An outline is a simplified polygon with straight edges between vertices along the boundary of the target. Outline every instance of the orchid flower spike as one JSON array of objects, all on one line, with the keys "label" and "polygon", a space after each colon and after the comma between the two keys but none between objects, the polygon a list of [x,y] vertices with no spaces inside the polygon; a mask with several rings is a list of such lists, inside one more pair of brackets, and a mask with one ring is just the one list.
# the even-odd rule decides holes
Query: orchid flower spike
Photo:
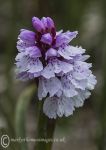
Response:
[{"label": "orchid flower spike", "polygon": [[72,32],[68,31],[63,33],[63,31],[56,32],[54,21],[49,17],[44,17],[41,19],[34,17],[32,19],[32,23],[35,30],[31,31],[24,29],[21,30],[19,35],[17,44],[18,54],[15,59],[16,60],[17,74],[17,78],[23,81],[25,81],[37,78],[39,82],[38,85],[38,96],[39,100],[44,100],[43,108],[43,112],[50,118],[56,119],[57,117],[68,116],[72,115],[76,107],[81,107],[86,99],[89,97],[97,82],[95,77],[90,69],[92,65],[89,63],[85,62],[89,57],[89,55],[85,55],[85,50],[81,47],[69,45],[70,41],[77,37],[78,32],[76,31]]}]

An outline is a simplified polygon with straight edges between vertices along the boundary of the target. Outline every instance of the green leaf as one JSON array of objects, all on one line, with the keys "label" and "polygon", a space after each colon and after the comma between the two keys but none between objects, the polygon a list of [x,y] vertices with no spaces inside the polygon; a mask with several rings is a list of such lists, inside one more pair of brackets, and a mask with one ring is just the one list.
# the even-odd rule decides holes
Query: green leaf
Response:
[{"label": "green leaf", "polygon": [[[31,98],[33,95],[33,94],[36,90],[35,85],[31,85],[31,86],[24,90],[22,94],[20,95],[16,108],[15,124],[16,134],[17,138],[21,138],[19,137],[23,138],[21,139],[26,138],[26,117],[27,109],[29,105]],[[27,144],[26,142],[21,142],[20,145],[20,149],[22,150],[26,150],[28,149]]]}]

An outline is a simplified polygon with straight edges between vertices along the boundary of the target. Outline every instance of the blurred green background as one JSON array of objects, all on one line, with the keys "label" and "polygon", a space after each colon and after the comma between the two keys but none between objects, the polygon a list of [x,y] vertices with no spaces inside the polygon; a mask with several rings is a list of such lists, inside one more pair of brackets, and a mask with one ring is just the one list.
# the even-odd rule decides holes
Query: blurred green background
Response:
[{"label": "blurred green background", "polygon": [[[41,17],[45,16],[49,16],[54,19],[58,31],[62,28],[66,31],[67,30],[73,31],[78,30],[79,34],[77,38],[72,41],[72,45],[80,45],[87,49],[86,53],[91,55],[91,57],[88,61],[93,63],[93,67],[92,69],[97,78],[98,82],[95,89],[92,93],[92,96],[87,100],[82,108],[77,109],[74,113],[74,115],[67,118],[58,119],[58,120],[55,132],[55,138],[65,138],[65,142],[55,142],[53,145],[53,150],[106,150],[106,0],[0,0],[0,138],[3,134],[7,134],[10,138],[23,137],[36,138],[36,133],[38,106],[37,97],[34,83],[30,82],[24,83],[16,80],[14,71],[15,67],[14,63],[17,52],[16,45],[17,37],[21,28],[32,29],[31,18],[34,16]],[[35,144],[34,142],[23,143],[16,142],[12,142],[9,147],[6,148],[9,150],[28,150],[26,149],[34,150]],[[0,144],[0,150],[4,149]]]}]

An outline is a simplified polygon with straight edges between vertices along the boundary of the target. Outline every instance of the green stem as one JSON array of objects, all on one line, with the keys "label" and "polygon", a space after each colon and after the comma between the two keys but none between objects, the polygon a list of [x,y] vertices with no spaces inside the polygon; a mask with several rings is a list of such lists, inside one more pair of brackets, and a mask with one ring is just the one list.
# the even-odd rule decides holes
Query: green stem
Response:
[{"label": "green stem", "polygon": [[[56,124],[56,120],[54,119],[47,119],[47,139],[53,139],[54,132]],[[45,146],[47,146],[47,150],[51,150],[52,148],[53,141],[52,143],[52,141],[50,142]]]},{"label": "green stem", "polygon": [[[42,110],[43,103],[41,101],[40,103],[39,114],[38,127],[38,131],[37,138],[38,140],[42,140],[43,141],[39,141],[36,146],[36,150],[43,150],[41,149],[46,150],[50,150],[52,149],[53,139],[52,141],[53,137],[56,124],[56,120],[52,119],[50,119],[44,115],[43,111]],[[43,140],[44,138],[44,142]]]}]

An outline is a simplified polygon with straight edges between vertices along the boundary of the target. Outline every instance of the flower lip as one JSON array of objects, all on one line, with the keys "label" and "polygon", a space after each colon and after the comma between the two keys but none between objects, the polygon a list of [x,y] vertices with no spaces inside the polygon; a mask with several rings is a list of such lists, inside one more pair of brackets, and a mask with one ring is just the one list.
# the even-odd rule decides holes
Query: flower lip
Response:
[{"label": "flower lip", "polygon": [[26,49],[26,55],[28,55],[32,58],[35,58],[43,56],[41,54],[41,53],[40,49],[36,46],[33,46]]}]

